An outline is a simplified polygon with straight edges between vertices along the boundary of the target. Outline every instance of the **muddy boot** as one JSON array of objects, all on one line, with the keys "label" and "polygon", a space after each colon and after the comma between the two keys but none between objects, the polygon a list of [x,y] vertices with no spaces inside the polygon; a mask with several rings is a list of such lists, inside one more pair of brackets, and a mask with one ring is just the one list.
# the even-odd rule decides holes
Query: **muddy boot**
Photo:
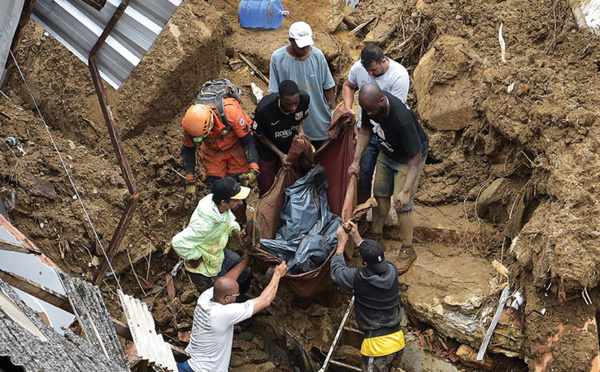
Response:
[{"label": "muddy boot", "polygon": [[410,267],[417,257],[416,253],[412,246],[406,247],[403,246],[400,251],[396,260],[395,261],[398,270],[398,274],[401,275],[405,273]]},{"label": "muddy boot", "polygon": [[398,255],[397,264],[399,275],[405,273],[416,259],[417,255],[412,246],[413,236],[413,221],[412,210],[407,212],[399,212],[398,215],[399,224],[402,241],[402,247]]}]

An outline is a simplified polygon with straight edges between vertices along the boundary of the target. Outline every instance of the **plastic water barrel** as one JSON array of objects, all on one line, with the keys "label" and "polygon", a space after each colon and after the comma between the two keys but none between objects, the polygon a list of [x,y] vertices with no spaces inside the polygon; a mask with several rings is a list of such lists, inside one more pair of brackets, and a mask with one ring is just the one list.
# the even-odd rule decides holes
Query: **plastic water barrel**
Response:
[{"label": "plastic water barrel", "polygon": [[289,15],[289,12],[284,10],[283,6],[280,0],[241,0],[239,8],[239,17],[241,26],[247,28],[255,28],[276,29],[282,26],[283,18]]}]

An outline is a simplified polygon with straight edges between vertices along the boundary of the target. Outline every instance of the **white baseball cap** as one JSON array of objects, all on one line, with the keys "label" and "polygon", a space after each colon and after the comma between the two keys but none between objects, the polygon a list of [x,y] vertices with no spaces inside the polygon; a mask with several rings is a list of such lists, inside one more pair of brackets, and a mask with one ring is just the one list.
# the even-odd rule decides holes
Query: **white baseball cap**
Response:
[{"label": "white baseball cap", "polygon": [[312,30],[309,24],[305,22],[301,21],[302,22],[296,22],[291,25],[289,31],[289,37],[295,40],[296,43],[299,48],[303,48],[305,47],[314,45],[314,42],[312,38]]}]

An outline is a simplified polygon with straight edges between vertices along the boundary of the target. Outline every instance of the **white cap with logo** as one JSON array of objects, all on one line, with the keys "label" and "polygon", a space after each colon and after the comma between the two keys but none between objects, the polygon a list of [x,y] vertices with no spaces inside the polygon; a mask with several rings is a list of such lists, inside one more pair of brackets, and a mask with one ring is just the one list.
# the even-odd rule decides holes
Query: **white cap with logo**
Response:
[{"label": "white cap with logo", "polygon": [[305,22],[301,21],[302,22],[296,22],[291,25],[289,31],[289,37],[295,40],[296,43],[299,48],[303,48],[305,47],[314,45],[314,42],[312,38],[312,30],[309,24]]}]

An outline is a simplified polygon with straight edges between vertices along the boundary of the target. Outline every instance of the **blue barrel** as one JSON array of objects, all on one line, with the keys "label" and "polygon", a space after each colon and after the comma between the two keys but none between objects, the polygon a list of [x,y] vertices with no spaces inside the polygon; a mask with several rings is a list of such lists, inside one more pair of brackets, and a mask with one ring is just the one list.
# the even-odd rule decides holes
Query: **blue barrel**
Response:
[{"label": "blue barrel", "polygon": [[241,26],[247,28],[255,28],[276,29],[282,26],[283,18],[290,14],[286,10],[285,12],[281,0],[241,0],[239,8],[239,17]]}]

